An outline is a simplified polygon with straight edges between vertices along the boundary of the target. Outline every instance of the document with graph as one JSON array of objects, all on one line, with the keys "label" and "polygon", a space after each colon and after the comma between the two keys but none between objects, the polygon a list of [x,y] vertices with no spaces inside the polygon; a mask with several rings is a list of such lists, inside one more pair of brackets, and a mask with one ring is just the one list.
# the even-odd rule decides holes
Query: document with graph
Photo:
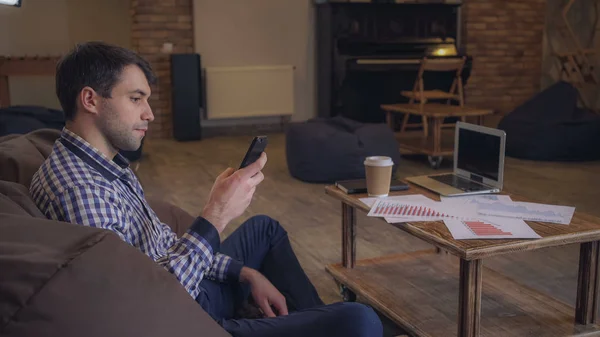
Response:
[{"label": "document with graph", "polygon": [[533,239],[541,237],[530,227],[522,220],[511,218],[485,217],[468,220],[448,219],[444,219],[445,224],[451,233],[454,239],[458,240],[461,239]]},{"label": "document with graph", "polygon": [[411,221],[432,221],[441,220],[447,218],[453,218],[460,219],[469,217],[462,214],[455,209],[453,210],[445,206],[441,203],[428,199],[421,200],[417,199],[406,199],[402,200],[382,198],[377,200],[371,205],[371,209],[367,215],[373,217],[384,217],[388,222],[393,223]]},{"label": "document with graph", "polygon": [[548,222],[569,225],[575,211],[575,207],[552,205],[535,203],[521,202],[511,202],[496,201],[492,202],[478,204],[478,214],[497,216],[517,218],[522,220]]},{"label": "document with graph", "polygon": [[370,197],[364,198],[360,198],[361,201],[368,206],[371,207],[378,201],[382,201],[405,202],[414,202],[421,203],[419,202],[430,203],[435,203],[435,201],[421,194],[410,194],[412,195],[389,196],[385,198]]},{"label": "document with graph", "polygon": [[509,195],[493,194],[485,194],[481,195],[454,196],[449,197],[447,196],[440,196],[440,201],[446,204],[451,204],[460,206],[465,205],[478,205],[482,203],[487,203],[496,201],[511,202],[512,200]]}]

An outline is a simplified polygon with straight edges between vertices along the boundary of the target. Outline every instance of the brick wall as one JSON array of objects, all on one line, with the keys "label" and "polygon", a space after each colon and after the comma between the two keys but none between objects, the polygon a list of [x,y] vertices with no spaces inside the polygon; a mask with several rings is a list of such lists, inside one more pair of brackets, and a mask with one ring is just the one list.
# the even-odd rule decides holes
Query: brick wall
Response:
[{"label": "brick wall", "polygon": [[495,109],[497,113],[507,113],[539,91],[541,77],[546,0],[465,0],[463,6],[464,31],[466,52],[473,57],[473,69],[465,93],[468,104]]},{"label": "brick wall", "polygon": [[152,94],[150,101],[156,120],[151,124],[148,134],[148,138],[172,138],[171,100],[170,93],[170,72],[169,55],[161,52],[163,44],[168,42],[173,43],[173,53],[188,53],[193,51],[192,0],[132,0],[130,13],[132,18],[132,48],[150,62],[158,78],[157,84],[152,88]]}]

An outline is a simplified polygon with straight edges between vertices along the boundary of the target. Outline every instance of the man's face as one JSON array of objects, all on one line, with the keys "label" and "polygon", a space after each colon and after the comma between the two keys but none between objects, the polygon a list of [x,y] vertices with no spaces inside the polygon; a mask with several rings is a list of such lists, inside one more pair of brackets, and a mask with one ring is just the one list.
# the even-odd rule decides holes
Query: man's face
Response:
[{"label": "man's face", "polygon": [[138,66],[131,65],[124,68],[121,74],[119,81],[112,90],[110,98],[102,98],[97,121],[99,130],[101,131],[109,144],[117,150],[134,151],[140,147],[142,139],[145,135],[148,128],[148,123],[154,120],[153,114],[148,102],[148,98],[150,94],[150,87],[144,74]]}]

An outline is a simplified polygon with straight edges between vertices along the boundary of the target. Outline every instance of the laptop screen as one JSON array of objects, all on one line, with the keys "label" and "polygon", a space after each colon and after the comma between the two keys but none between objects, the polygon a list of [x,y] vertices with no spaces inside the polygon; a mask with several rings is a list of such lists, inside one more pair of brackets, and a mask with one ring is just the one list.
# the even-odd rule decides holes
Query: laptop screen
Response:
[{"label": "laptop screen", "polygon": [[499,167],[501,143],[501,137],[493,135],[462,128],[459,130],[458,141],[457,168],[461,169],[480,176],[497,181],[499,178]]}]

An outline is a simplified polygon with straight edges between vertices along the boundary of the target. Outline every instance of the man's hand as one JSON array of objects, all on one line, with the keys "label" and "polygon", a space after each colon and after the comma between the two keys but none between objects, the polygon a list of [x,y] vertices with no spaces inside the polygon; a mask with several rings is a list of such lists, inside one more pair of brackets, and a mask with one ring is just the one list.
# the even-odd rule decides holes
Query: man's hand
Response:
[{"label": "man's hand", "polygon": [[288,311],[285,297],[274,287],[270,281],[259,272],[251,268],[243,267],[240,274],[240,281],[246,283],[250,284],[252,296],[255,302],[267,317],[277,317],[270,306],[273,306],[277,312],[278,316],[287,315]]},{"label": "man's hand", "polygon": [[227,169],[217,177],[209,195],[208,201],[202,212],[202,216],[213,224],[220,234],[230,221],[240,216],[250,204],[257,185],[263,181],[265,175],[261,172],[267,161],[266,153],[263,152],[258,160],[242,169],[236,171],[232,168]]}]

